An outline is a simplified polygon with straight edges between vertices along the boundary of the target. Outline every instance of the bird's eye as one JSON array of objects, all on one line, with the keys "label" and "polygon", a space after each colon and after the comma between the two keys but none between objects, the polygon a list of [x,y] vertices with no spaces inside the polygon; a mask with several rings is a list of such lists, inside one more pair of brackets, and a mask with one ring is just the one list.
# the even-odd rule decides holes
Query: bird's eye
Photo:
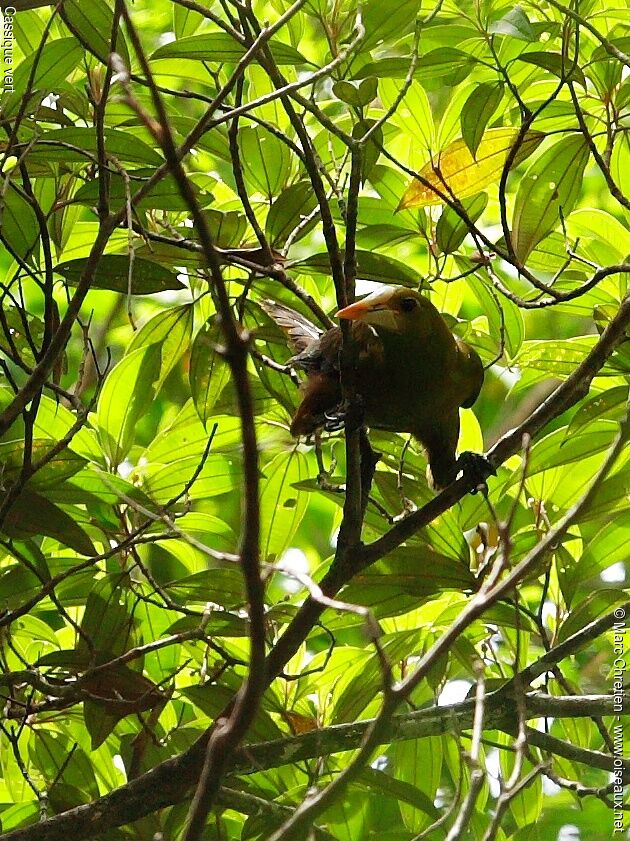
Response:
[{"label": "bird's eye", "polygon": [[417,307],[417,302],[415,298],[410,297],[401,299],[400,304],[400,308],[402,311],[407,313],[412,311]]}]

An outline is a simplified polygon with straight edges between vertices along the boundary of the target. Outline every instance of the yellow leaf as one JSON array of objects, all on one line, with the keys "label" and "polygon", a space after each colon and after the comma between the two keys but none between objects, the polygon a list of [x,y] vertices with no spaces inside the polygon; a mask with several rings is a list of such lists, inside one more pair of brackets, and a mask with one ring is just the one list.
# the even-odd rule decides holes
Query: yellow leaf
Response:
[{"label": "yellow leaf", "polygon": [[[493,182],[498,181],[511,149],[518,135],[518,130],[510,128],[487,129],[478,147],[474,158],[463,139],[459,138],[448,145],[444,150],[425,165],[419,173],[423,179],[446,196],[454,196],[460,200],[478,193]],[[414,179],[405,192],[397,210],[422,207],[444,203],[442,198],[430,186],[426,186],[420,180]],[[545,135],[541,132],[530,131],[525,136],[512,165],[518,164],[531,154],[541,142]]]}]

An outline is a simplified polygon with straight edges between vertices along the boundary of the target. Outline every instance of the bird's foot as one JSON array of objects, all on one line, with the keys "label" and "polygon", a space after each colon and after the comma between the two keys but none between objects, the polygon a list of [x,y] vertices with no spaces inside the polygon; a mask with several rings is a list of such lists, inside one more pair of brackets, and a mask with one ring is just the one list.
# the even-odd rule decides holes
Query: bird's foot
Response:
[{"label": "bird's foot", "polygon": [[487,485],[486,481],[489,476],[496,476],[496,470],[485,456],[481,454],[468,451],[464,451],[460,455],[457,461],[457,470],[462,472],[470,482],[474,484],[474,488],[470,493],[475,494],[480,490],[487,490]]},{"label": "bird's foot", "polygon": [[323,429],[327,432],[332,432],[340,430],[344,427],[345,419],[343,412],[340,410],[336,410],[324,413]]},{"label": "bird's foot", "polygon": [[362,398],[356,394],[351,403],[346,400],[332,411],[324,413],[325,420],[324,425],[325,431],[335,431],[345,427],[351,431],[356,431],[363,425],[364,417],[364,407]]}]

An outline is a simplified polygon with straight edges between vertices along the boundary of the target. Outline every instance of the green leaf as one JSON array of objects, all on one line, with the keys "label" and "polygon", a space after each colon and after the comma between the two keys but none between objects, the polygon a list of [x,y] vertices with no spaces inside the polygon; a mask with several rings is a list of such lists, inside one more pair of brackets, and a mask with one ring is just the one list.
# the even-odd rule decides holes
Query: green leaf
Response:
[{"label": "green leaf", "polygon": [[466,279],[467,284],[477,299],[484,314],[488,320],[489,334],[498,345],[501,335],[505,338],[505,349],[510,359],[515,359],[522,345],[525,333],[525,328],[522,313],[518,306],[504,296],[496,297],[490,293],[487,285],[480,278],[473,274]]},{"label": "green leaf", "polygon": [[9,509],[2,527],[5,534],[13,538],[24,538],[46,535],[73,549],[81,555],[92,556],[97,554],[95,547],[86,533],[67,512],[51,502],[43,495],[24,489]]},{"label": "green leaf", "polygon": [[613,149],[610,167],[614,180],[616,184],[623,194],[628,195],[630,188],[630,138],[625,132],[616,138]]},{"label": "green leaf", "polygon": [[628,595],[618,589],[612,590],[598,590],[589,594],[579,605],[575,607],[560,626],[556,636],[557,644],[562,642],[605,613],[610,612],[614,607],[628,602]]},{"label": "green leaf", "polygon": [[[381,127],[378,127],[363,146],[361,165],[361,180],[363,184],[367,180],[379,157],[383,142],[383,132]],[[361,120],[353,126],[352,137],[357,140],[361,139],[372,127],[376,122],[373,120]]]},{"label": "green leaf", "polygon": [[[208,718],[216,718],[220,713],[233,698],[233,690],[228,687],[209,682],[205,685],[182,687],[181,694],[203,712]],[[278,739],[284,735],[270,714],[263,709],[259,708],[251,725],[250,734],[253,739],[262,741]]]},{"label": "green leaf", "polygon": [[[119,573],[106,575],[95,583],[88,597],[80,628],[90,640],[95,651],[107,656],[119,656],[127,649],[133,624],[132,607],[135,598],[132,591],[121,585],[125,577]],[[78,652],[84,654],[91,653],[82,635],[78,643]]]},{"label": "green leaf", "polygon": [[205,19],[200,13],[177,4],[173,4],[173,27],[175,34],[177,40],[193,35]]},{"label": "green leaf", "polygon": [[[64,449],[35,473],[28,481],[29,490],[43,491],[49,487],[53,487],[78,472],[86,464],[86,460],[69,449]],[[23,440],[0,443],[0,471],[5,483],[10,484],[19,478],[23,466],[25,445]],[[30,449],[31,462],[36,463],[49,452],[53,445],[49,439],[34,439]]]},{"label": "green leaf", "polygon": [[[40,92],[46,95],[58,90],[59,84],[79,66],[83,52],[82,48],[75,38],[63,38],[52,41],[45,45],[39,57],[31,90]],[[7,119],[15,114],[26,89],[36,55],[34,54],[26,57],[15,70],[13,81],[14,92],[5,92],[0,101],[2,108],[3,118]]]},{"label": "green leaf", "polygon": [[[420,279],[417,273],[400,261],[388,256],[374,252],[357,250],[357,276],[363,279],[386,283],[398,284],[415,288],[418,284]],[[297,271],[306,274],[322,274],[330,276],[331,271],[328,253],[322,252],[311,256],[295,264]]]},{"label": "green leaf", "polygon": [[140,348],[156,344],[160,344],[162,348],[162,366],[160,375],[156,385],[156,391],[159,391],[168,375],[177,364],[190,345],[193,326],[194,309],[191,303],[159,313],[147,322],[134,336],[124,355],[127,355]]},{"label": "green leaf", "polygon": [[356,82],[341,80],[334,83],[332,90],[336,97],[347,104],[360,108],[369,104],[376,97],[378,88],[378,81],[376,77],[372,76],[368,76],[362,80]]},{"label": "green leaf", "polygon": [[4,195],[0,197],[0,232],[7,245],[18,258],[34,263],[38,258],[40,230],[35,212],[29,203],[18,191],[13,184],[10,184]]},{"label": "green leaf", "polygon": [[[208,434],[200,420],[193,400],[189,399],[166,427],[160,431],[142,454],[142,459],[147,463],[164,463],[191,455],[201,456],[204,451],[208,438]],[[213,440],[213,452],[219,448],[219,441],[228,441],[223,446],[223,451],[232,445],[232,451],[237,448],[239,439],[240,425],[237,418],[223,417],[219,419],[219,430]]]},{"label": "green leaf", "polygon": [[[445,86],[450,87],[456,86],[465,80],[475,66],[477,59],[472,55],[461,50],[450,47],[446,47],[433,50],[419,58],[416,67],[415,76],[430,90]],[[364,67],[362,71],[379,76],[378,69],[380,62],[370,66]],[[406,61],[408,71],[408,59],[385,59],[385,61]],[[386,76],[391,75],[385,71]]]},{"label": "green leaf", "polygon": [[[567,592],[572,596],[580,586],[589,588],[593,586],[593,579],[614,564],[626,562],[628,553],[628,530],[630,526],[630,517],[628,512],[621,512],[612,521],[605,523],[585,545],[578,559],[560,570],[563,593]],[[595,586],[599,585],[601,581],[597,581]]]},{"label": "green leaf", "polygon": [[517,256],[523,263],[537,244],[560,224],[560,213],[566,219],[579,196],[584,171],[589,157],[589,149],[581,135],[574,135],[561,140],[550,148],[533,163],[521,179],[515,200],[512,227],[512,243]]},{"label": "green leaf", "polygon": [[[29,155],[31,159],[35,158],[50,161],[62,161],[88,163],[96,157],[98,152],[96,134],[93,128],[73,127],[52,130],[42,133]],[[106,127],[103,132],[106,155],[110,155],[122,162],[136,163],[142,165],[156,167],[163,163],[163,158],[145,142],[138,137],[134,137],[127,131]],[[80,150],[85,150],[86,154],[82,154]]]},{"label": "green leaf", "polygon": [[191,353],[189,379],[193,401],[200,419],[205,427],[212,416],[214,407],[224,388],[230,380],[231,376],[230,368],[223,356],[217,352],[217,347],[221,345],[223,337],[217,317],[212,317],[198,333],[193,343]]},{"label": "green leaf", "polygon": [[630,230],[608,211],[598,208],[580,208],[572,213],[567,220],[567,233],[570,238],[579,237],[583,242],[586,238],[592,240],[589,250],[597,245],[597,254],[601,254],[605,262],[623,261],[630,252]]},{"label": "green leaf", "polygon": [[387,246],[391,247],[399,243],[413,239],[417,239],[418,235],[417,231],[410,231],[395,225],[379,224],[377,225],[369,225],[360,229],[357,233],[356,240],[357,246],[365,250],[382,248]]},{"label": "green leaf", "polygon": [[[184,604],[199,603],[203,604],[211,600],[220,605],[226,610],[242,607],[245,601],[242,575],[239,570],[232,567],[224,567],[216,566],[209,577],[207,569],[188,576],[178,578],[165,586],[166,591],[174,598]],[[221,521],[208,515],[194,515],[191,527],[183,529],[201,540],[213,543],[213,548],[218,548],[211,529],[213,525],[207,520],[215,520],[216,534],[220,534]],[[188,514],[183,519],[190,519],[192,515]],[[207,566],[209,559],[205,557],[204,561]],[[194,529],[195,522],[199,527]]]},{"label": "green leaf", "polygon": [[112,370],[107,377],[99,397],[96,414],[96,422],[98,433],[103,449],[112,467],[119,465],[129,452],[134,441],[136,424],[149,408],[154,400],[163,364],[162,360],[163,348],[159,343],[140,348],[125,356]]},{"label": "green leaf", "polygon": [[471,92],[463,106],[460,119],[462,136],[472,156],[475,157],[478,148],[489,121],[502,101],[504,88],[502,83],[482,83]]},{"label": "green leaf", "polygon": [[189,499],[204,499],[230,492],[238,487],[238,470],[226,456],[219,454],[210,454],[200,472],[199,470],[200,458],[196,455],[170,461],[166,465],[156,464],[139,467],[134,471],[135,477],[141,478],[143,491],[158,503],[163,504],[181,493],[192,477],[198,475],[188,493]]},{"label": "green leaf", "polygon": [[41,592],[42,586],[44,580],[20,563],[6,566],[0,570],[0,596],[4,610],[14,610]]},{"label": "green leaf", "polygon": [[230,211],[224,212],[213,209],[202,211],[207,223],[214,243],[219,247],[226,248],[239,246],[240,245],[247,230],[247,220],[244,215],[235,211]]},{"label": "green leaf", "polygon": [[526,52],[518,56],[518,60],[532,64],[542,68],[548,71],[559,78],[564,78],[580,84],[586,89],[586,80],[582,71],[578,66],[572,67],[572,61],[560,53],[550,52]]},{"label": "green leaf", "polygon": [[435,819],[439,818],[439,813],[434,804],[433,799],[429,797],[415,785],[393,776],[389,773],[372,768],[364,768],[357,780],[367,787],[369,791],[374,793],[377,798],[388,797],[395,797],[400,803],[404,803],[421,811]]},{"label": "green leaf", "polygon": [[119,717],[102,709],[102,707],[94,701],[88,698],[84,701],[83,708],[83,715],[86,730],[90,737],[90,746],[92,751],[96,751],[106,740],[108,736],[112,733],[119,720]]},{"label": "green leaf", "polygon": [[534,444],[531,450],[528,462],[528,476],[555,467],[580,461],[608,448],[618,431],[618,424],[609,421],[601,420],[593,423],[588,432],[584,432],[580,435],[574,435],[567,439],[564,428],[555,430]]},{"label": "green leaf", "polygon": [[[474,577],[466,565],[419,542],[411,546],[401,547],[367,570],[355,576],[344,592],[349,601],[370,607],[379,616],[397,615],[406,611],[412,603],[444,590],[462,591],[474,588]],[[400,596],[409,596],[414,602],[407,602]]]},{"label": "green leaf", "polygon": [[[289,234],[316,208],[317,202],[309,181],[299,181],[282,191],[272,205],[267,216],[265,227],[266,233],[272,246],[276,247],[284,245]],[[312,230],[316,223],[316,218],[302,229],[296,240],[300,239]]]},{"label": "green leaf", "polygon": [[264,477],[260,490],[261,529],[260,544],[262,558],[272,563],[278,560],[288,546],[305,513],[309,496],[292,485],[308,477],[308,463],[303,453],[295,449],[277,455],[273,460],[265,465],[262,471]]},{"label": "green leaf", "polygon": [[588,521],[597,518],[609,518],[615,512],[619,510],[627,510],[628,487],[630,487],[630,472],[629,468],[624,468],[603,481],[600,485],[590,506],[579,517],[579,521]]},{"label": "green leaf", "polygon": [[37,822],[40,812],[40,808],[37,801],[17,803],[2,811],[2,827],[3,831],[20,828]]},{"label": "green leaf", "polygon": [[[394,743],[387,752],[392,758],[396,778],[408,784],[425,796],[432,806],[436,796],[442,768],[442,739],[438,736],[430,736],[425,738]],[[434,820],[435,809],[428,809],[426,803],[412,805],[402,800],[399,805],[405,826],[411,833],[418,833]]]},{"label": "green leaf", "polygon": [[[106,65],[111,51],[111,36],[114,18],[113,11],[109,4],[104,0],[90,0],[89,6],[79,0],[64,0],[63,11],[64,21],[74,33],[77,33],[79,40],[87,45],[88,49]],[[123,32],[119,26],[117,33],[115,52],[121,56],[126,67],[130,68],[130,58]]]},{"label": "green leaf", "polygon": [[368,51],[392,39],[396,41],[406,34],[412,31],[415,20],[421,5],[420,0],[404,0],[396,3],[382,2],[366,4],[362,12],[362,21],[365,28],[365,36],[358,47],[361,52]]},{"label": "green leaf", "polygon": [[11,551],[16,558],[18,554],[28,561],[37,575],[40,582],[50,580],[51,576],[46,557],[35,540],[28,539],[23,541],[12,541]]},{"label": "green leaf", "polygon": [[[138,295],[152,294],[168,290],[178,290],[186,287],[179,281],[176,273],[155,262],[142,258],[134,257],[131,273],[131,294]],[[105,289],[126,294],[129,290],[130,261],[127,255],[106,254],[101,257],[95,272],[91,286],[92,289]],[[71,287],[78,285],[88,260],[81,258],[56,265],[54,271],[63,276]]]},{"label": "green leaf", "polygon": [[[188,211],[188,204],[182,197],[173,176],[167,176],[151,188],[143,199],[133,205],[136,210],[151,209],[178,211]],[[117,211],[123,206],[127,199],[127,187],[122,176],[110,172],[108,185],[109,191],[110,210]],[[99,179],[95,178],[85,183],[72,197],[72,201],[83,205],[96,206],[99,199]],[[205,207],[213,202],[214,198],[212,194],[201,190],[191,180],[190,185],[201,207]],[[139,170],[134,172],[134,180],[131,185],[131,195],[141,186],[141,179],[149,177],[152,172]]]},{"label": "green leaf", "polygon": [[13,26],[17,43],[24,55],[30,55],[36,51],[44,31],[44,23],[35,10],[28,10],[24,9],[17,15],[13,16]]},{"label": "green leaf", "polygon": [[[42,396],[35,423],[34,430],[37,437],[50,439],[56,441],[64,437],[75,423],[76,417],[73,413],[59,402],[49,397]],[[86,459],[98,463],[102,461],[102,454],[93,430],[86,425],[76,432],[69,444],[69,450],[76,453]]]},{"label": "green leaf", "polygon": [[[592,349],[594,341],[589,335],[565,340],[533,341],[525,341],[518,355],[513,362],[524,370],[529,369],[544,371],[558,377],[565,377],[570,375]],[[600,370],[599,375],[611,373],[611,369],[606,366]]]},{"label": "green leaf", "polygon": [[261,126],[243,128],[239,133],[239,144],[243,169],[246,177],[253,185],[271,201],[284,185],[290,173],[291,167],[291,159],[288,147],[275,136]]},{"label": "green leaf", "polygon": [[[516,825],[520,827],[534,826],[541,815],[543,808],[543,790],[542,775],[538,774],[530,784],[519,791],[516,796],[511,798],[509,807]],[[524,760],[522,775],[529,773],[532,769],[531,762]],[[504,776],[508,778],[514,764],[509,762]],[[501,758],[510,752],[500,751]]]},{"label": "green leaf", "polygon": [[119,476],[94,467],[90,467],[77,473],[68,479],[61,485],[47,490],[47,495],[52,502],[78,504],[84,503],[92,505],[96,508],[99,503],[104,503],[104,510],[112,507],[126,499],[131,499],[150,510],[156,510],[148,496],[128,481]]},{"label": "green leaf", "polygon": [[582,402],[568,425],[566,432],[566,438],[581,431],[598,419],[604,417],[615,420],[620,420],[624,417],[628,396],[628,386],[617,386],[595,395]]},{"label": "green leaf", "polygon": [[[417,80],[413,80],[400,104],[392,117],[391,122],[399,126],[409,137],[413,138],[414,146],[418,146],[428,150],[434,145],[434,120],[428,95],[424,88]],[[402,85],[390,78],[379,79],[379,96],[384,108],[390,108],[395,102],[401,91]],[[397,206],[403,191],[399,190],[397,199],[392,205]]]},{"label": "green leaf", "polygon": [[[245,53],[245,48],[228,34],[221,32],[213,32],[205,34],[189,36],[160,46],[151,56],[151,60],[170,58],[184,58],[213,63],[226,62],[235,63],[239,61]],[[290,65],[295,66],[309,64],[306,58],[292,46],[273,39],[268,44],[275,62],[280,66]]]},{"label": "green leaf", "polygon": [[[610,54],[603,43],[593,51],[589,62],[585,69],[589,78],[593,83],[604,101],[608,100],[619,85],[622,78],[623,63],[616,57]],[[606,41],[628,56],[630,52],[630,37],[626,36],[619,37],[608,37]],[[621,101],[617,107],[622,107]]]},{"label": "green leaf", "polygon": [[[449,254],[457,251],[469,232],[469,227],[450,206],[445,206],[436,225],[436,243],[441,253]],[[471,222],[475,223],[487,206],[488,200],[487,194],[483,193],[476,196],[463,200],[462,205]]]},{"label": "green leaf", "polygon": [[536,33],[526,14],[523,10],[520,5],[517,5],[500,19],[494,22],[489,26],[488,31],[493,34],[507,35],[525,41],[530,42],[538,40]]}]

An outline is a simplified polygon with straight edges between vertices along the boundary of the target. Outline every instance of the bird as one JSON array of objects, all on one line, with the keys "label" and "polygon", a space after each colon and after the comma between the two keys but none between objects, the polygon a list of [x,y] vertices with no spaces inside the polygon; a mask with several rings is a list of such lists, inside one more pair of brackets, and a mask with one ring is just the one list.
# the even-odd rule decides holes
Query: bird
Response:
[{"label": "bird", "polygon": [[[378,430],[410,433],[424,448],[428,461],[427,479],[434,490],[440,490],[449,485],[462,470],[472,472],[481,486],[494,470],[482,455],[471,453],[456,454],[460,428],[459,409],[472,407],[479,395],[484,379],[483,363],[475,350],[452,334],[440,312],[427,297],[414,289],[398,286],[389,286],[339,310],[335,317],[350,322],[352,378],[362,423]],[[286,364],[307,374],[301,388],[301,400],[291,422],[290,431],[294,437],[311,435],[321,429],[333,429],[342,427],[348,411],[343,399],[341,376],[342,331],[340,325],[322,331],[301,314],[280,303],[265,299],[260,302],[262,309],[284,332],[295,353]]]}]

